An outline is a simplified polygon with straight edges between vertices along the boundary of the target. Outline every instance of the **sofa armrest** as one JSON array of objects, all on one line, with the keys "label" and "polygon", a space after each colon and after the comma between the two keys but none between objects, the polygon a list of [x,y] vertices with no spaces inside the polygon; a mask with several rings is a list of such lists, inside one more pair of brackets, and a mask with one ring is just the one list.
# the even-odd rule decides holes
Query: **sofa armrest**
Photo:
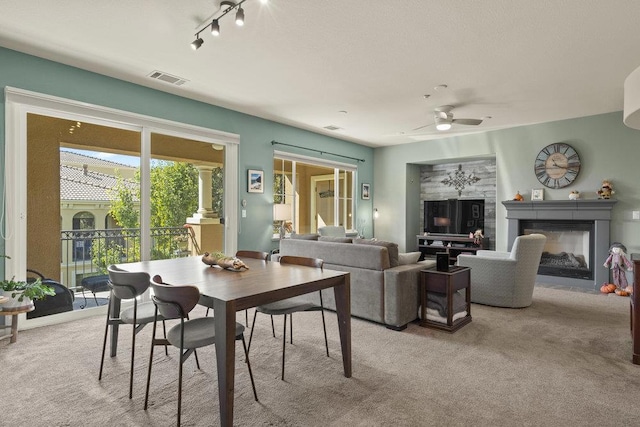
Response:
[{"label": "sofa armrest", "polygon": [[417,309],[419,305],[419,291],[420,271],[427,268],[435,267],[436,263],[434,260],[425,260],[414,264],[400,265],[396,267],[390,268],[384,270],[384,321],[387,326],[398,328],[402,328],[417,317]]}]

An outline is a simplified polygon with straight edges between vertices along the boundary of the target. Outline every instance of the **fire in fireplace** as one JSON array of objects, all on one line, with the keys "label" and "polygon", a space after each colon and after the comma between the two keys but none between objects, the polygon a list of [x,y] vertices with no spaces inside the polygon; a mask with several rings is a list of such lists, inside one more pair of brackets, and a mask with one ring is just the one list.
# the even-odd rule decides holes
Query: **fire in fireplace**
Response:
[{"label": "fire in fireplace", "polygon": [[592,280],[594,276],[593,256],[594,250],[594,221],[587,221],[537,220],[521,220],[520,225],[520,234],[540,233],[545,235],[547,239],[537,274],[551,276],[566,277],[580,279]]}]

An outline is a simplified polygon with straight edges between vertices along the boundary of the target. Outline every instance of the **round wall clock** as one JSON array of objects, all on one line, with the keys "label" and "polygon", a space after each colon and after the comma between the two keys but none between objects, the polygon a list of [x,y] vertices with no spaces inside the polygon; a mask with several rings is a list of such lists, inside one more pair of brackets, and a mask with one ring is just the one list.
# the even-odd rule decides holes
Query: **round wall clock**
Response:
[{"label": "round wall clock", "polygon": [[579,172],[581,164],[578,154],[573,147],[565,143],[554,143],[543,148],[538,154],[534,163],[534,171],[538,180],[545,186],[551,188],[562,188],[567,186],[575,180]]}]

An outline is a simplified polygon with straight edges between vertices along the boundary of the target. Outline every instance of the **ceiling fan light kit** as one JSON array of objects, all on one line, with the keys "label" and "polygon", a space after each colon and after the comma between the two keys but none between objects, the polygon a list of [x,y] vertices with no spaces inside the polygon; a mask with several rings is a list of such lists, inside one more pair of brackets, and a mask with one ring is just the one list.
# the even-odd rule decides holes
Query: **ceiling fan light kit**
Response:
[{"label": "ceiling fan light kit", "polygon": [[[209,18],[196,27],[201,29],[195,33],[195,39],[191,44],[192,50],[198,50],[203,45],[204,41],[200,36],[201,33],[207,29],[210,29],[211,34],[216,37],[220,35],[220,27],[219,20],[226,15],[235,10],[236,10],[235,22],[239,26],[244,26],[245,14],[244,10],[241,6],[246,0],[235,1],[223,0],[220,4],[220,10],[222,11],[217,17]],[[261,4],[266,4],[269,0],[260,0]]]}]

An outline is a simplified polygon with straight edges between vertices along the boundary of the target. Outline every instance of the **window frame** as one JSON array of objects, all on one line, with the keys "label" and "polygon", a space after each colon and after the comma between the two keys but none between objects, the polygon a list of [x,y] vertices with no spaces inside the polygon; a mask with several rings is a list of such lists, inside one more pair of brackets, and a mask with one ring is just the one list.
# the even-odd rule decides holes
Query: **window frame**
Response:
[{"label": "window frame", "polygon": [[[297,164],[302,163],[311,166],[328,168],[333,169],[332,173],[334,177],[334,188],[340,184],[340,177],[349,172],[352,172],[351,197],[342,197],[346,200],[350,200],[351,210],[353,217],[351,220],[351,228],[347,229],[347,233],[357,233],[356,229],[357,219],[357,209],[358,199],[353,195],[357,194],[358,174],[358,169],[357,164],[353,164],[322,159],[314,157],[295,154],[274,150],[273,159],[273,165],[277,161],[288,161],[292,162],[291,171],[293,194],[291,194],[291,200],[293,224],[292,225],[293,230],[298,230],[298,225],[296,222],[299,208],[298,203],[298,192],[303,190],[298,186],[297,177]],[[334,197],[334,224],[326,224],[329,225],[337,225],[341,217],[339,210],[341,197],[340,192],[336,191]],[[286,190],[284,193],[273,193],[273,204],[277,195],[281,195],[287,200]],[[273,239],[279,239],[279,233],[274,232]],[[274,166],[273,174],[274,180],[278,171]],[[274,231],[277,223],[273,220]],[[348,211],[343,203],[343,210]]]}]

